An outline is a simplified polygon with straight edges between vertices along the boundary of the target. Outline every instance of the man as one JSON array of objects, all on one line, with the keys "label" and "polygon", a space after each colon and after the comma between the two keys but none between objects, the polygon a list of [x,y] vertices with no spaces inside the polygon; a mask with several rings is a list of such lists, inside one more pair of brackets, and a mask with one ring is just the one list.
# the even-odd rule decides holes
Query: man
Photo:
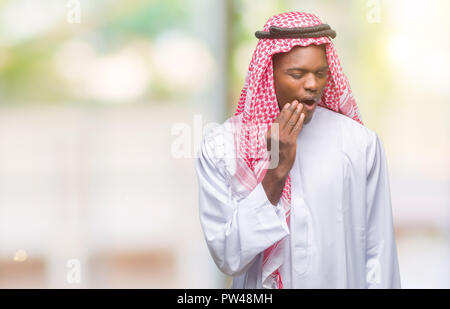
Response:
[{"label": "man", "polygon": [[383,147],[376,133],[363,126],[346,77],[343,73],[331,39],[337,35],[328,25],[324,25],[315,15],[299,12],[278,14],[268,20],[263,30],[255,32],[259,41],[252,58],[246,80],[235,115],[206,134],[196,163],[199,185],[200,221],[210,253],[220,270],[233,277],[233,288],[401,288],[393,224],[387,164]]}]

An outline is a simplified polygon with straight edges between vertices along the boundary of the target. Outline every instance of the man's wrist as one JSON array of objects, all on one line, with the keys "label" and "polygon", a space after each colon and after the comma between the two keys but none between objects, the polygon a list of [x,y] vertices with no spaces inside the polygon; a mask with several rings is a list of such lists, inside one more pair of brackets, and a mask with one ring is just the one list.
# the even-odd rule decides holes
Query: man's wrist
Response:
[{"label": "man's wrist", "polygon": [[282,193],[285,183],[288,174],[276,169],[272,169],[267,171],[263,180],[262,179],[262,184],[268,198],[272,205],[276,206],[278,203]]},{"label": "man's wrist", "polygon": [[281,166],[277,166],[279,167],[272,169],[268,169],[266,173],[266,177],[268,174],[269,176],[272,180],[273,181],[278,182],[276,183],[283,182],[283,184],[289,174],[289,170]]}]

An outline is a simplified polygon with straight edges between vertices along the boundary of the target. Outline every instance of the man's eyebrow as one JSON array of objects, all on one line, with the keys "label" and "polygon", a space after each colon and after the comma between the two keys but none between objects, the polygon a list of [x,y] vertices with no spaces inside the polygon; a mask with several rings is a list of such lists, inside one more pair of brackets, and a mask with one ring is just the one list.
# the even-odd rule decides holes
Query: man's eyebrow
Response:
[{"label": "man's eyebrow", "polygon": [[[287,72],[292,71],[308,71],[307,69],[299,67],[293,67],[288,69],[287,68]],[[314,72],[317,72],[324,71],[329,69],[329,67],[330,66],[326,65],[321,67]]]}]

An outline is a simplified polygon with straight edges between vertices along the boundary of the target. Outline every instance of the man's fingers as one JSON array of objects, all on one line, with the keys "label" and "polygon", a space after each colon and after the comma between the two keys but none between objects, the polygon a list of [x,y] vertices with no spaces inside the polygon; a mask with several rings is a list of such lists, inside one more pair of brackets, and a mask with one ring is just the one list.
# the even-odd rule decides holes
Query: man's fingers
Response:
[{"label": "man's fingers", "polygon": [[278,124],[284,123],[284,121],[286,118],[286,113],[290,106],[290,103],[286,103],[283,107],[279,115],[274,121],[275,122],[280,123]]},{"label": "man's fingers", "polygon": [[[298,101],[296,100],[295,100],[291,103],[293,104],[288,103],[284,106],[286,107],[287,104],[289,106],[287,108],[283,108],[283,111],[282,111],[284,114],[280,120],[280,128],[283,129],[288,125],[288,122],[292,116],[296,109],[298,105]],[[290,126],[289,129],[290,130],[291,130]]]},{"label": "man's fingers", "polygon": [[303,113],[301,113],[299,118],[297,122],[293,128],[291,132],[291,135],[297,136],[301,130],[302,129],[305,117],[305,114]]},{"label": "man's fingers", "polygon": [[288,122],[288,126],[287,130],[289,135],[294,128],[300,117],[301,113],[301,112],[303,109],[303,104],[299,103],[292,114]]}]

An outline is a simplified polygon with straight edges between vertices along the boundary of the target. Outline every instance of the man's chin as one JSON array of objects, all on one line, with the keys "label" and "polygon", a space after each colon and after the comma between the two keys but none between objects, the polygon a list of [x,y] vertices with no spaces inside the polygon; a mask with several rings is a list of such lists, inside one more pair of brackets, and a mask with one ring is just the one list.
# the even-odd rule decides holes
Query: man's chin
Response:
[{"label": "man's chin", "polygon": [[310,113],[307,114],[309,115],[305,115],[306,117],[304,121],[304,124],[306,124],[310,123],[311,119],[312,121],[313,114],[315,110],[315,109]]}]

